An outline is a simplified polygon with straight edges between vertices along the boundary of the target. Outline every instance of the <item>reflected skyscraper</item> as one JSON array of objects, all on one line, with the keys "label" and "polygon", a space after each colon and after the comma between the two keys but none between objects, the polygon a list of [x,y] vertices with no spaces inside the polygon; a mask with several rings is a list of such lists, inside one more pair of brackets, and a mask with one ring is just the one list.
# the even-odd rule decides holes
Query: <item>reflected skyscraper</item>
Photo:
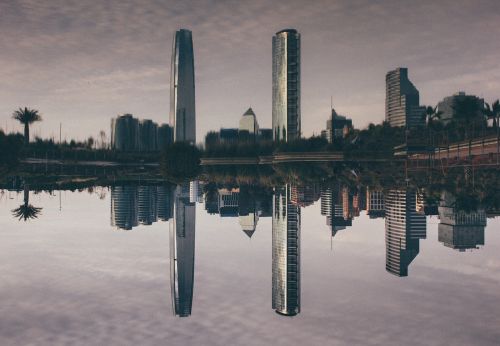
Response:
[{"label": "reflected skyscraper", "polygon": [[190,185],[189,183],[179,186],[177,186],[173,192],[174,208],[173,217],[170,221],[170,272],[172,303],[174,315],[181,317],[186,317],[191,314],[193,294],[194,275],[195,235],[195,224],[196,208],[195,203],[190,202]]},{"label": "reflected skyscraper", "polygon": [[139,185],[141,186],[131,185],[125,186],[111,186],[111,225],[120,229],[129,230],[139,225],[151,225],[159,220],[168,221],[172,216],[172,197],[170,185],[155,186]]},{"label": "reflected skyscraper", "polygon": [[138,225],[138,196],[137,187],[129,185],[130,186],[111,186],[111,225],[120,229],[126,230],[130,230]]},{"label": "reflected skyscraper", "polygon": [[167,221],[172,218],[173,212],[173,200],[172,202],[173,195],[172,191],[173,187],[170,185],[161,185],[157,187],[157,215],[159,219],[163,221]]},{"label": "reflected skyscraper", "polygon": [[394,189],[387,192],[385,203],[386,210],[385,214],[386,238],[386,270],[394,275],[402,277],[408,275],[408,267],[410,264],[419,253],[419,240],[426,238],[426,219],[425,215],[417,213],[417,191],[406,189]]},{"label": "reflected skyscraper", "polygon": [[273,76],[272,97],[272,112],[273,140],[278,141],[286,141],[300,138],[301,134],[301,90],[300,86],[301,82],[300,34],[294,29],[286,29],[276,33],[272,41],[272,53],[273,59],[272,72]]},{"label": "reflected skyscraper", "polygon": [[195,104],[195,91],[194,60],[192,34],[190,30],[182,29],[175,33],[174,37],[172,53],[171,79],[170,92],[170,124],[173,128],[174,142],[187,141],[185,142],[196,143],[196,127]]},{"label": "reflected skyscraper", "polygon": [[380,189],[369,188],[368,187],[366,191],[366,211],[370,218],[384,217],[385,213],[385,199],[383,191]]},{"label": "reflected skyscraper", "polygon": [[441,197],[441,201],[438,208],[440,221],[438,228],[438,239],[443,245],[459,251],[464,251],[468,249],[476,249],[480,246],[485,244],[484,232],[486,225],[486,214],[484,209],[480,208],[475,211],[466,212],[457,210],[454,206],[456,201],[455,197],[448,192],[444,192]]},{"label": "reflected skyscraper", "polygon": [[157,209],[157,190],[156,186],[138,186],[138,220],[140,224],[145,225],[150,225],[158,220]]},{"label": "reflected skyscraper", "polygon": [[293,316],[300,313],[300,207],[291,203],[291,186],[287,185],[275,189],[273,201],[272,242],[272,307],[277,313],[282,315]]},{"label": "reflected skyscraper", "polygon": [[326,224],[330,227],[332,236],[334,236],[339,230],[343,230],[352,225],[352,218],[349,212],[350,211],[349,204],[349,191],[347,187],[343,187],[338,183],[333,183],[323,187],[321,191],[321,214],[326,216]]}]

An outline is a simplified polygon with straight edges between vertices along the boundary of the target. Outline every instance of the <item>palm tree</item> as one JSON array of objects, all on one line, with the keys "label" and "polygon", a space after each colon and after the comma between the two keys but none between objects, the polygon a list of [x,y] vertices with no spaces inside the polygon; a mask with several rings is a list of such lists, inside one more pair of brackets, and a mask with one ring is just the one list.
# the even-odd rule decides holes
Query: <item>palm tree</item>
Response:
[{"label": "palm tree", "polygon": [[437,107],[427,106],[425,111],[426,123],[428,130],[428,135],[430,144],[433,145],[433,141],[432,132],[436,127],[440,120],[443,112],[438,110]]},{"label": "palm tree", "polygon": [[21,205],[17,208],[12,210],[12,215],[20,220],[28,221],[26,220],[37,218],[40,213],[42,209],[43,208],[35,207],[29,204],[29,188],[27,184],[25,184],[24,187],[24,204]]},{"label": "palm tree", "polygon": [[[477,101],[469,98],[465,99],[461,99],[456,101],[456,103],[453,107],[454,111],[454,118],[458,123],[462,125],[464,132],[466,141],[471,139],[471,133],[470,131],[474,124],[478,119],[478,111],[480,111]],[[472,130],[472,137],[474,134]]]},{"label": "palm tree", "polygon": [[484,115],[489,119],[493,119],[493,124],[494,128],[497,128],[499,124],[498,123],[498,117],[500,117],[500,102],[497,98],[497,100],[493,102],[491,106],[487,103],[485,103],[485,107],[483,111]]},{"label": "palm tree", "polygon": [[32,123],[43,120],[42,119],[42,118],[38,111],[39,110],[32,109],[28,109],[26,106],[24,109],[20,108],[13,113],[13,119],[17,120],[22,124],[24,125],[24,130],[25,144],[29,144],[29,127]]},{"label": "palm tree", "polygon": [[438,111],[437,106],[435,107],[427,106],[426,109],[426,122],[427,126],[432,127],[436,124],[434,123],[438,121],[441,119],[441,115],[444,113],[442,111]]}]

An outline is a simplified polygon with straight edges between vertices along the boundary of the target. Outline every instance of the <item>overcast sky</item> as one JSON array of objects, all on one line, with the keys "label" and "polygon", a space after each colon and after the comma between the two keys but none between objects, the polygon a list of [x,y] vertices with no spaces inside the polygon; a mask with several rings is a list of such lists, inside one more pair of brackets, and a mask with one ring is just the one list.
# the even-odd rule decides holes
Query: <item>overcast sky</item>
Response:
[{"label": "overcast sky", "polygon": [[83,0],[32,0],[22,1],[0,0],[0,128],[22,129],[10,119],[14,109],[23,105],[41,110],[45,121],[34,127],[34,132],[43,136],[58,135],[59,122],[63,123],[63,137],[83,139],[104,129],[109,132],[111,117],[127,112],[162,123],[168,122],[170,65],[172,38],[175,30],[183,27],[193,31],[195,58],[197,116],[197,136],[199,142],[207,130],[237,126],[242,113],[251,105],[262,127],[271,127],[271,39],[276,31],[289,27],[296,28],[302,35],[302,120],[304,135],[318,134],[325,126],[332,95],[334,108],[340,113],[352,118],[357,128],[382,121],[384,117],[385,72],[399,66],[409,67],[409,77],[420,91],[421,103],[434,105],[445,96],[461,90],[482,96],[488,101],[500,97],[500,5],[497,0],[410,1],[332,0],[247,1]]}]

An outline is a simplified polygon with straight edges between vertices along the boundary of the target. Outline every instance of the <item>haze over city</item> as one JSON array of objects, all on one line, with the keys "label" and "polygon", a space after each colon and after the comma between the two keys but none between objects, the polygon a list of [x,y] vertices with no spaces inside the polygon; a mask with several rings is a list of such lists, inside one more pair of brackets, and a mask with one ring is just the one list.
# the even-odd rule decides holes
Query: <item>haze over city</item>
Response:
[{"label": "haze over city", "polygon": [[378,123],[384,119],[385,73],[399,66],[409,67],[409,77],[420,91],[421,104],[434,105],[444,97],[461,90],[491,100],[500,93],[499,46],[495,44],[500,33],[500,12],[496,1],[453,1],[406,3],[398,1],[312,1],[305,4],[300,1],[277,2],[273,1],[196,1],[182,2],[146,1],[112,1],[105,4],[100,1],[5,1],[0,2],[0,43],[3,48],[0,54],[0,128],[22,130],[11,118],[12,111],[22,105],[41,110],[45,120],[33,126],[33,133],[45,137],[58,136],[59,122],[63,122],[63,137],[83,139],[103,129],[109,133],[110,119],[126,112],[161,123],[168,123],[170,68],[173,32],[181,27],[193,31],[196,86],[197,140],[201,142],[206,131],[236,126],[241,114],[251,105],[261,126],[271,127],[271,39],[276,31],[289,27],[298,28],[302,37],[302,131],[305,136],[319,134],[330,113],[330,96],[336,110],[352,118],[356,127],[363,127],[371,122]]}]

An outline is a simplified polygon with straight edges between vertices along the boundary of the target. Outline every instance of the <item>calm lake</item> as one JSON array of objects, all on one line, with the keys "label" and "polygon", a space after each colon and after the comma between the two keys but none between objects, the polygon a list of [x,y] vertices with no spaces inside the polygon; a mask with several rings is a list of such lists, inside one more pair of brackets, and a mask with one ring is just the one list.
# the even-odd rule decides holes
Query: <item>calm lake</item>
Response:
[{"label": "calm lake", "polygon": [[403,345],[500,345],[500,217],[480,205],[468,211],[459,210],[454,194],[442,191],[439,203],[428,205],[418,188],[349,188],[341,183],[260,187],[251,185],[221,186],[195,181],[177,185],[134,184],[96,187],[74,190],[0,189],[0,345]]}]

